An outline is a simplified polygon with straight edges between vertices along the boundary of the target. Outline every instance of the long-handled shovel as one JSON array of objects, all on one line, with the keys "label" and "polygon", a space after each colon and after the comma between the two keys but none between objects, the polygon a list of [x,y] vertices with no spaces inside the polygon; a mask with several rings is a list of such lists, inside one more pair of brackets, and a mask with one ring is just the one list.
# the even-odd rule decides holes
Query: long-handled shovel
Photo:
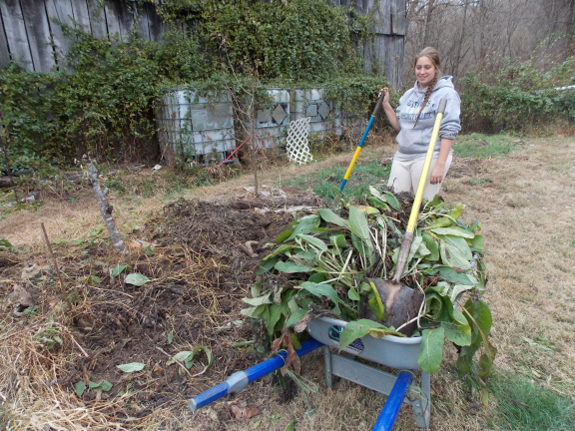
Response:
[{"label": "long-handled shovel", "polygon": [[[384,325],[397,328],[416,317],[424,298],[424,294],[400,283],[412,243],[419,213],[434,151],[438,137],[441,123],[447,100],[442,98],[439,103],[433,129],[421,174],[406,230],[400,250],[393,280],[370,279],[374,283],[384,305]],[[410,336],[416,328],[416,322],[412,322],[402,328],[401,332]]]},{"label": "long-handled shovel", "polygon": [[385,94],[383,91],[382,91],[370,118],[358,145],[355,151],[351,162],[348,168],[340,185],[339,190],[340,194],[342,192],[350,176],[356,162],[359,156],[364,143],[378,112]]}]

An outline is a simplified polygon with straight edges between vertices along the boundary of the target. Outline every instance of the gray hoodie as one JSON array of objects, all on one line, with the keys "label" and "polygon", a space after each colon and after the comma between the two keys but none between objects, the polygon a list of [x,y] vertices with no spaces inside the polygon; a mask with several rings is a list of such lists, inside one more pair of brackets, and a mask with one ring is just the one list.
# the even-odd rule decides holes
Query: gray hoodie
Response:
[{"label": "gray hoodie", "polygon": [[424,98],[425,90],[419,90],[418,82],[401,97],[398,108],[396,110],[400,131],[396,138],[398,148],[394,158],[400,161],[407,161],[425,157],[431,136],[437,108],[441,98],[445,98],[447,102],[440,129],[439,136],[435,149],[435,156],[439,153],[441,138],[454,140],[461,128],[460,121],[460,98],[453,85],[451,76],[443,76],[438,81],[429,98],[427,105],[422,111],[417,124],[414,129],[415,121]]}]

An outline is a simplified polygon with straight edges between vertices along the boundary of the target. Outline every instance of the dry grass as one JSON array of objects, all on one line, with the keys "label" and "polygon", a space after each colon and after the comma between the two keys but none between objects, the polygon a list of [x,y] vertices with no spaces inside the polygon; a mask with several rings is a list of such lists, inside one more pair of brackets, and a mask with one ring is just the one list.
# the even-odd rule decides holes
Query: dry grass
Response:
[{"label": "dry grass", "polygon": [[[496,368],[520,375],[566,396],[575,394],[575,292],[573,286],[575,271],[575,164],[575,140],[571,138],[527,139],[522,147],[505,158],[479,160],[455,159],[452,174],[445,183],[445,200],[466,203],[465,220],[481,222],[487,245],[485,261],[489,278],[487,299],[494,315],[492,339],[498,350]],[[35,429],[40,430],[122,429],[251,430],[284,431],[292,419],[296,420],[295,430],[354,430],[371,428],[385,400],[384,396],[344,381],[333,391],[324,387],[322,355],[314,352],[303,359],[303,376],[311,389],[285,404],[274,403],[278,389],[264,380],[254,383],[244,391],[229,398],[259,409],[262,414],[240,422],[227,413],[226,401],[220,401],[193,414],[186,409],[184,399],[178,407],[158,408],[154,415],[130,424],[126,420],[118,421],[97,403],[86,405],[51,381],[67,373],[69,356],[49,353],[40,348],[35,337],[45,327],[47,320],[28,325],[6,313],[0,324],[0,428],[9,419],[11,430]],[[43,247],[40,224],[44,223],[52,239],[60,237],[72,240],[83,236],[101,222],[97,205],[88,192],[77,204],[49,201],[36,212],[19,211],[0,221],[0,235],[16,246],[41,251]],[[482,430],[495,405],[479,411],[469,408],[479,397],[465,382],[458,379],[454,369],[455,351],[446,347],[444,367],[432,378],[433,405],[431,427],[433,431]],[[282,166],[260,174],[260,183],[278,187],[286,178],[314,172],[319,168],[349,164],[350,153],[303,167]],[[149,212],[165,205],[166,200],[137,198],[129,200],[116,199],[117,223],[141,224]],[[252,185],[252,175],[246,175],[232,181],[183,193],[186,198],[213,200],[247,194],[243,187]],[[416,430],[410,408],[402,408],[395,430]],[[361,158],[390,156],[393,147],[366,147]],[[81,355],[70,332],[60,331],[68,355]],[[490,178],[490,182],[474,182],[469,180]],[[8,288],[3,276],[0,287]]]}]

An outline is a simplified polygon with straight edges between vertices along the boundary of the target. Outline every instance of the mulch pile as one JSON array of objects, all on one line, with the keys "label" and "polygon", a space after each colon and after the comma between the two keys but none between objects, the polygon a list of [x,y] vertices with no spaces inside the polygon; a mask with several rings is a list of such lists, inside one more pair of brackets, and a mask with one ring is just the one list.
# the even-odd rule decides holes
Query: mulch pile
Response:
[{"label": "mulch pile", "polygon": [[[159,408],[182,407],[182,402],[219,383],[236,371],[242,370],[263,360],[259,332],[238,312],[247,305],[240,300],[249,294],[257,263],[271,250],[267,247],[303,210],[289,212],[289,206],[320,206],[320,201],[314,194],[294,197],[244,200],[215,203],[180,200],[169,205],[152,217],[142,232],[133,235],[150,243],[151,254],[140,250],[123,257],[111,254],[110,242],[93,243],[71,250],[71,244],[54,244],[54,250],[75,308],[63,318],[68,336],[48,350],[45,346],[38,345],[53,362],[56,380],[50,382],[74,394],[78,381],[91,382],[109,381],[113,385],[109,391],[85,390],[80,397],[86,406],[111,400],[125,392],[131,395],[105,405],[106,415],[117,421],[130,418],[144,418]],[[30,293],[37,307],[34,313],[22,314],[22,306],[13,318],[20,325],[32,324],[37,316],[46,316],[56,307],[59,289],[55,270],[48,256],[0,253],[1,297],[6,305],[5,314],[13,314],[17,301],[9,285],[20,284]],[[171,356],[182,351],[191,351],[200,346],[209,349],[215,358],[212,367],[204,372],[208,356],[200,349],[190,370],[178,363],[166,364]],[[131,272],[143,274],[152,280],[140,287],[124,283],[125,276]],[[144,370],[132,373],[123,373],[115,366],[133,362],[146,363]],[[33,264],[40,270],[26,280],[22,280],[21,273]],[[117,264],[130,265],[120,276],[112,277],[111,270]]]}]

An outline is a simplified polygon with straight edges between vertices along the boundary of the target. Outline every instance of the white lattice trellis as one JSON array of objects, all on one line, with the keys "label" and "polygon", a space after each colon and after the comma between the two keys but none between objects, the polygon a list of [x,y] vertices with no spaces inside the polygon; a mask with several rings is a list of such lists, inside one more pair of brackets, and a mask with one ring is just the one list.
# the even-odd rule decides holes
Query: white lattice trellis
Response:
[{"label": "white lattice trellis", "polygon": [[305,117],[300,119],[290,122],[286,146],[288,159],[292,162],[298,163],[300,165],[314,161],[309,149],[308,142],[309,125],[311,118]]}]

